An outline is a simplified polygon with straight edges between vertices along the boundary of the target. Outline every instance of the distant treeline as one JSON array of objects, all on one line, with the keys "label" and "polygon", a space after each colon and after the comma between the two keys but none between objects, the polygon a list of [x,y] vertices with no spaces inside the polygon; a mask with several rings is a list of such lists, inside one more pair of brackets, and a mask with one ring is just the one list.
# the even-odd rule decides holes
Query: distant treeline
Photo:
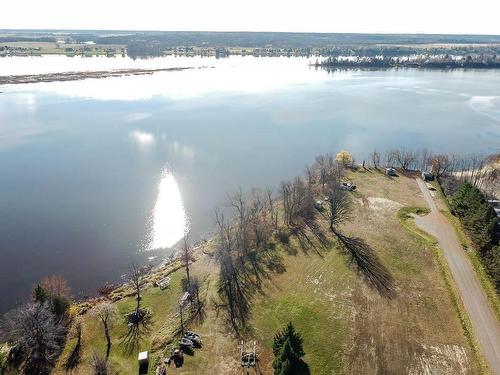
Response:
[{"label": "distant treeline", "polygon": [[276,32],[204,32],[116,31],[92,31],[14,30],[4,30],[0,33],[11,42],[20,41],[46,41],[64,40],[75,43],[81,43],[91,40],[97,44],[126,46],[132,56],[156,56],[178,47],[190,48],[195,47],[212,49],[229,48],[254,49],[259,50],[249,52],[258,55],[272,56],[291,55],[308,56],[312,55],[331,56],[359,55],[364,56],[403,56],[417,53],[440,54],[448,53],[458,55],[481,53],[491,54],[500,53],[500,36],[486,35],[440,35],[410,34],[363,34],[341,33],[298,33]]},{"label": "distant treeline", "polygon": [[3,36],[5,37],[0,37],[0,43],[22,42],[55,42],[57,41],[55,37],[29,37],[9,36]]},{"label": "distant treeline", "polygon": [[398,44],[441,44],[445,43],[460,44],[500,44],[500,35],[473,35],[409,34],[368,34],[346,33],[301,33],[279,32],[203,32],[181,31],[146,31],[142,32],[132,31],[87,31],[83,30],[77,31],[60,30],[56,31],[42,30],[38,31],[30,30],[5,30],[2,32],[22,36],[27,33],[31,38],[35,35],[55,37],[62,36],[69,36],[78,41],[93,40],[105,44],[126,44],[143,41],[148,42],[157,41],[166,46],[228,46],[261,47],[269,46],[280,47],[322,47],[343,45]]},{"label": "distant treeline", "polygon": [[326,68],[384,68],[415,68],[438,69],[500,69],[500,59],[496,54],[490,55],[483,54],[462,56],[459,57],[446,54],[444,55],[418,55],[403,57],[380,56],[374,57],[359,56],[351,57],[331,57],[321,62],[317,62],[315,66],[320,66]]}]

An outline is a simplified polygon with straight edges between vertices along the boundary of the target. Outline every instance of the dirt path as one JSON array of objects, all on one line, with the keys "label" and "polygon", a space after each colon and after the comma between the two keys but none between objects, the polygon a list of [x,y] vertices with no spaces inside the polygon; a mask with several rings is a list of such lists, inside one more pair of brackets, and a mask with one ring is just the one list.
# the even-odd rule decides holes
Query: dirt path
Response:
[{"label": "dirt path", "polygon": [[469,315],[475,334],[485,358],[494,374],[500,375],[500,325],[492,309],[489,304],[466,254],[459,241],[453,227],[439,210],[426,185],[421,179],[417,179],[417,183],[427,203],[431,209],[431,213],[423,217],[415,217],[415,221],[418,226],[438,239],[439,245],[443,250],[452,274],[460,293],[462,300]]}]

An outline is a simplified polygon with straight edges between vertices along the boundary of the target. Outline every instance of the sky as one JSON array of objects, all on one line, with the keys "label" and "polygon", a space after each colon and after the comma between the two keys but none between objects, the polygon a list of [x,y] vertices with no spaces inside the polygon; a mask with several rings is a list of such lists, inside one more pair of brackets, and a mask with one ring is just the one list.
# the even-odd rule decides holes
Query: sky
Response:
[{"label": "sky", "polygon": [[0,16],[0,29],[21,28],[144,30],[181,31],[262,31],[319,32],[389,33],[500,34],[500,24],[499,20],[500,0],[477,0],[467,3],[463,0],[424,0],[412,1],[390,0],[235,0],[46,0],[2,0]]}]

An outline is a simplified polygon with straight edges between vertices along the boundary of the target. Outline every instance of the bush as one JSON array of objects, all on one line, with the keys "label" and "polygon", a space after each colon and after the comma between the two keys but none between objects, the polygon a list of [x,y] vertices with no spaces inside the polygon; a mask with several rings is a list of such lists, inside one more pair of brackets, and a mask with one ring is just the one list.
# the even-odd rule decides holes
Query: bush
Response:
[{"label": "bush", "polygon": [[280,229],[278,232],[278,240],[283,244],[288,244],[289,242],[290,232],[286,229]]},{"label": "bush", "polygon": [[100,295],[104,297],[108,297],[116,288],[116,286],[112,284],[108,283],[106,283],[98,287],[97,291],[99,294]]},{"label": "bush", "polygon": [[54,296],[52,300],[52,309],[54,314],[58,317],[64,317],[68,311],[70,306],[70,302],[68,298],[63,296]]}]

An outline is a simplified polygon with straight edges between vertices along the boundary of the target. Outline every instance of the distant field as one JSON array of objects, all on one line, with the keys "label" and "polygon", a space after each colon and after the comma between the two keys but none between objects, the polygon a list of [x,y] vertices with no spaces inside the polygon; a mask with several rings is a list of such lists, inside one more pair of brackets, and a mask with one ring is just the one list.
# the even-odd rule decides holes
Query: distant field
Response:
[{"label": "distant field", "polygon": [[[58,54],[67,55],[76,54],[99,55],[105,55],[108,49],[116,50],[116,53],[121,53],[125,45],[111,44],[107,44],[91,45],[71,43],[66,44],[60,43],[62,44],[51,42],[39,42],[23,41],[21,42],[0,42],[0,46],[6,46],[19,49],[16,53],[22,53],[21,49],[26,50],[25,52],[29,54]],[[68,51],[69,48],[73,50]]]},{"label": "distant field", "polygon": [[[249,342],[256,340],[262,374],[271,374],[272,353],[271,348],[274,332],[290,320],[304,337],[305,359],[314,375],[341,374],[421,374],[427,368],[438,374],[479,374],[476,359],[468,343],[439,268],[435,254],[429,245],[413,237],[402,227],[397,215],[401,207],[425,207],[424,202],[413,177],[388,178],[377,170],[348,174],[359,189],[352,195],[355,202],[355,217],[344,229],[346,233],[364,239],[373,249],[394,277],[396,297],[388,299],[369,287],[334,242],[326,248],[319,246],[304,248],[294,239],[289,246],[277,246],[286,271],[280,274],[269,274],[263,285],[262,292],[254,296],[249,330],[242,337]],[[243,374],[238,363],[238,340],[211,303],[216,295],[217,270],[208,250],[192,265],[192,273],[204,281],[203,295],[207,304],[201,319],[188,326],[202,335],[204,346],[186,359],[182,369],[170,368],[169,374]],[[150,287],[143,296],[143,304],[154,312],[151,334],[141,344],[141,350],[153,350],[153,362],[162,358],[162,344],[171,340],[171,333],[179,323],[177,301],[182,293],[180,280],[185,272],[181,270],[172,273],[172,288],[164,291]],[[127,355],[118,343],[126,328],[120,317],[115,324],[111,361],[120,374],[137,373],[137,351]],[[104,351],[105,343],[102,329],[88,313],[83,316],[83,362],[87,362],[93,351]],[[132,309],[134,297],[127,297],[116,303],[122,314]],[[70,340],[60,362],[65,359],[75,343]],[[155,366],[151,366],[149,374],[154,374]],[[64,374],[60,366],[57,374]]]}]

